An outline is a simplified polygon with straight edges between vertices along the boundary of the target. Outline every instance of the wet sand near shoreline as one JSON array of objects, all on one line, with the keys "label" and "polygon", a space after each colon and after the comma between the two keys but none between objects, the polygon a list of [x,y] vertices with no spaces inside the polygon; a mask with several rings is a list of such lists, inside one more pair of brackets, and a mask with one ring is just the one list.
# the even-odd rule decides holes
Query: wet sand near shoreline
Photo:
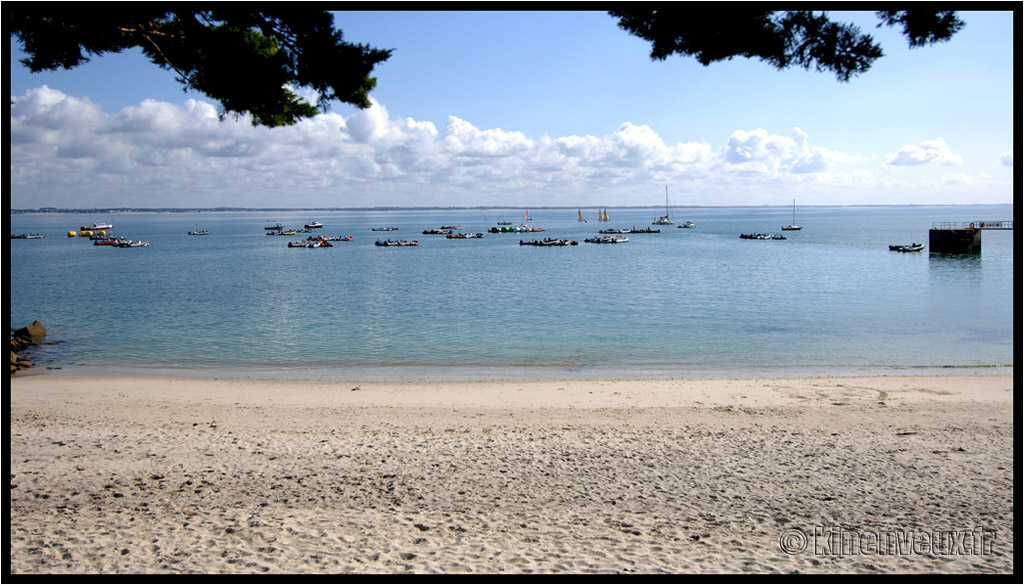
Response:
[{"label": "wet sand near shoreline", "polygon": [[127,376],[15,376],[10,392],[10,572],[15,573],[869,573],[873,572],[1010,573],[1014,568],[1014,435],[1012,374],[685,380],[562,380],[494,382],[364,383],[238,380]]}]

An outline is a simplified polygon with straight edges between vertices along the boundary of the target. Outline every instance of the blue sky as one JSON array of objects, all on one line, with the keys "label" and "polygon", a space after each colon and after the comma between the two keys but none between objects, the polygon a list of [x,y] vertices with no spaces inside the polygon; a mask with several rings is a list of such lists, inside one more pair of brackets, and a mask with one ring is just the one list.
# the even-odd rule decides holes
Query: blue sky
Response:
[{"label": "blue sky", "polygon": [[788,205],[794,197],[801,205],[1009,203],[1013,201],[1014,57],[1013,12],[961,12],[966,27],[948,43],[911,50],[896,29],[878,28],[873,13],[831,13],[873,35],[887,53],[867,73],[840,84],[832,74],[796,69],[779,71],[759,61],[738,59],[705,67],[685,56],[652,62],[648,43],[625,32],[605,12],[336,12],[335,24],[349,41],[395,50],[391,58],[374,70],[378,82],[369,111],[334,103],[328,113],[285,129],[254,128],[246,120],[218,119],[216,103],[200,94],[185,93],[172,77],[136,54],[107,55],[73,71],[32,74],[19,64],[19,43],[10,40],[12,208],[121,206],[140,207],[343,207],[436,205],[583,206],[659,205],[668,185],[674,205]]}]

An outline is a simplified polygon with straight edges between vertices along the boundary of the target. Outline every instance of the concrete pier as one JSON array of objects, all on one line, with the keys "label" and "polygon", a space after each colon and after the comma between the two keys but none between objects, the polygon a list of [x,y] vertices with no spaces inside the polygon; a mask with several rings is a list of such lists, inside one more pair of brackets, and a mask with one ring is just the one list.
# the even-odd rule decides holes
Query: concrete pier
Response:
[{"label": "concrete pier", "polygon": [[982,249],[982,230],[1013,230],[1013,221],[984,221],[982,222],[945,222],[933,224],[932,228],[929,233],[929,254],[980,254]]}]

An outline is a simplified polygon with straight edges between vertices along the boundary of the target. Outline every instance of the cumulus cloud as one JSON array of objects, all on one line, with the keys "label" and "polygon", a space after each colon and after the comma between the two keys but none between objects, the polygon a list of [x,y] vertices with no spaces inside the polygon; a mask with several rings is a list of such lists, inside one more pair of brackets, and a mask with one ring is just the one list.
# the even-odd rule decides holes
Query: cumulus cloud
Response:
[{"label": "cumulus cloud", "polygon": [[906,145],[902,147],[895,153],[891,153],[886,156],[886,166],[909,166],[922,165],[931,163],[943,165],[958,165],[963,163],[963,156],[953,153],[943,139],[940,137],[935,140],[927,140],[915,145]]},{"label": "cumulus cloud", "polygon": [[120,204],[131,206],[252,206],[479,205],[508,203],[509,194],[539,196],[548,205],[580,205],[580,194],[619,204],[649,204],[652,186],[685,181],[692,185],[763,180],[805,182],[810,176],[823,183],[836,165],[861,159],[813,143],[807,133],[796,127],[789,136],[771,134],[763,129],[735,131],[719,149],[704,141],[669,143],[652,127],[625,121],[607,134],[532,138],[519,131],[481,128],[452,114],[440,131],[432,122],[394,116],[380,103],[346,117],[332,113],[321,114],[288,127],[272,129],[253,126],[247,117],[221,119],[213,105],[192,99],[180,104],[147,100],[113,114],[104,113],[97,104],[44,86],[11,98],[12,181],[16,193],[38,193],[62,199],[37,204],[65,206]]},{"label": "cumulus cloud", "polygon": [[1011,151],[1005,152],[1000,154],[999,158],[1000,162],[1003,166],[1012,167],[1013,165],[1013,150],[1009,150]]},{"label": "cumulus cloud", "polygon": [[729,138],[726,146],[721,149],[720,155],[723,162],[734,167],[737,172],[773,176],[788,174],[820,173],[827,171],[836,163],[855,162],[859,158],[818,146],[811,146],[808,134],[797,126],[789,136],[771,134],[760,128],[750,131],[737,130]]}]

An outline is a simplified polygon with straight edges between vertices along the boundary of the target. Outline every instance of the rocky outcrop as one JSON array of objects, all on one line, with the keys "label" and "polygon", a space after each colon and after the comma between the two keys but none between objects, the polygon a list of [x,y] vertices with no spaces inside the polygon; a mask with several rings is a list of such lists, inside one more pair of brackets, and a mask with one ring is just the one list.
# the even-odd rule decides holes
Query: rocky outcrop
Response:
[{"label": "rocky outcrop", "polygon": [[36,321],[30,325],[17,330],[12,333],[12,337],[10,341],[11,359],[10,357],[11,369],[11,375],[21,370],[32,367],[30,360],[18,354],[31,345],[36,345],[41,344],[46,335],[46,328],[40,323]]}]

